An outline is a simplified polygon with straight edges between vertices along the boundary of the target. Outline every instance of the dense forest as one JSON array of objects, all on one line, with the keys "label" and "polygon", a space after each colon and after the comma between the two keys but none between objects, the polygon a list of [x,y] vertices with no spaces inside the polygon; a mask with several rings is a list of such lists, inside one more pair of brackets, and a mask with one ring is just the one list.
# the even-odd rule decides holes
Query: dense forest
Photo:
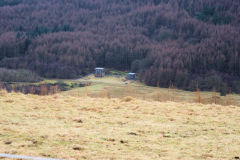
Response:
[{"label": "dense forest", "polygon": [[197,83],[201,90],[210,90],[214,87],[219,91],[240,93],[240,0],[143,0],[139,1],[134,0],[23,0],[0,0],[0,67],[10,69],[25,69],[33,71],[43,77],[52,78],[72,78],[92,72],[94,67],[98,66],[120,70],[137,72],[141,81],[149,85],[167,87],[172,83],[176,87],[188,90],[194,90]]}]

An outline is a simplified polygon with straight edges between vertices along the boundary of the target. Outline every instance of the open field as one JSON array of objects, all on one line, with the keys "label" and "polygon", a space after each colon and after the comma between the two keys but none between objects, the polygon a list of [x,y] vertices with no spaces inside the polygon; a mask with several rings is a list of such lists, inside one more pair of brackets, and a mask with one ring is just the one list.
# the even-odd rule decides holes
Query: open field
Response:
[{"label": "open field", "polygon": [[[46,80],[35,84],[49,84],[59,82],[70,85],[80,82],[90,82],[91,86],[75,88],[53,95],[46,96],[28,95],[17,93],[7,93],[4,91],[0,91],[0,153],[14,154],[41,157],[48,157],[66,159],[164,159],[238,159],[240,156],[240,107],[240,96],[231,94],[226,97],[221,97],[219,93],[205,92],[195,93],[176,89],[160,88],[147,86],[137,81],[126,81],[123,73],[116,72],[116,75],[107,76],[103,78],[97,78],[92,75],[83,78],[79,80]],[[199,95],[201,96],[201,104],[195,103]],[[215,97],[216,104],[213,104],[213,93]]]},{"label": "open field", "polygon": [[3,153],[67,159],[156,159],[221,159],[237,159],[240,155],[240,108],[236,106],[205,105],[201,104],[168,102],[146,101],[132,98],[114,99],[70,96],[59,94],[48,96],[26,95],[15,93],[9,93],[1,92],[0,101],[0,151]]},{"label": "open field", "polygon": [[[125,77],[127,73],[125,72],[114,71],[110,71],[110,74],[104,77],[100,78],[96,78],[93,74],[76,80],[72,79],[46,79],[40,82],[34,83],[13,83],[10,85],[22,86],[20,85],[27,86],[35,86],[49,86],[54,85],[58,87],[58,90],[63,90],[62,95],[83,96],[87,95],[94,98],[106,97],[111,98],[123,98],[129,96],[140,99],[147,100],[151,100],[163,102],[169,101],[180,102],[188,102],[192,103],[199,102],[203,104],[211,104],[213,103],[223,105],[233,105],[240,106],[240,95],[234,94],[229,94],[226,96],[220,96],[220,94],[209,91],[200,91],[197,95],[195,92],[187,91],[180,90],[176,88],[161,88],[148,86],[138,81],[126,81]],[[54,91],[48,90],[49,94],[55,93]],[[45,95],[44,93],[40,95]],[[86,87],[82,87],[85,85]]]},{"label": "open field", "polygon": [[[164,102],[168,101],[181,102],[189,102],[191,103],[198,102],[198,97],[195,92],[185,91],[177,89],[162,88],[147,86],[137,81],[125,81],[124,73],[120,72],[120,76],[114,76],[112,75],[101,78],[97,78],[91,75],[78,81],[83,82],[91,82],[92,85],[88,86],[89,87],[78,88],[62,93],[65,95],[80,96],[87,95],[95,98],[100,97],[123,98],[127,96],[135,97],[136,98],[146,100],[151,100]],[[201,103],[206,104],[210,104],[214,103],[222,105],[235,105],[240,106],[240,95],[235,94],[231,94],[226,96],[220,96],[220,94],[206,91],[201,91],[200,93],[201,99]],[[69,81],[69,80],[65,82],[73,82],[75,81]],[[118,73],[113,72],[116,74]]]}]

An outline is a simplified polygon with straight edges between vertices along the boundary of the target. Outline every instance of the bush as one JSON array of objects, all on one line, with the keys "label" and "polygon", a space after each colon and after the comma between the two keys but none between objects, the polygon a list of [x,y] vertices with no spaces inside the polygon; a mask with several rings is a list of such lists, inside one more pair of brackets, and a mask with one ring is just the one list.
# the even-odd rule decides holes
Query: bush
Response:
[{"label": "bush", "polygon": [[226,96],[228,92],[228,87],[226,83],[223,83],[222,87],[220,89],[220,95],[222,96]]},{"label": "bush", "polygon": [[127,96],[129,97],[124,97],[122,101],[127,102],[133,101],[135,99],[133,97]]},{"label": "bush", "polygon": [[232,88],[231,87],[232,91],[232,92],[236,93],[240,93],[240,80],[238,81],[233,81]]},{"label": "bush", "polygon": [[38,75],[31,71],[27,70],[19,69],[21,70],[15,70],[3,68],[0,68],[0,81],[5,82],[38,82],[42,80],[42,78],[38,76]]}]

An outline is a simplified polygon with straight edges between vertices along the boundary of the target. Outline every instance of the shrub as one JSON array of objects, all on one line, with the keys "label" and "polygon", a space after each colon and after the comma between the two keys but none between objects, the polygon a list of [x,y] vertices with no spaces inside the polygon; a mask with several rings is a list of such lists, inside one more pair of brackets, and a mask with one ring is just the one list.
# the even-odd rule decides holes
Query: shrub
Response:
[{"label": "shrub", "polygon": [[127,96],[129,97],[124,97],[122,101],[127,102],[133,101],[135,99],[133,97]]},{"label": "shrub", "polygon": [[21,70],[15,70],[3,68],[0,68],[0,81],[5,82],[38,82],[42,80],[42,78],[38,76],[38,75],[31,71],[27,70],[19,69]]}]

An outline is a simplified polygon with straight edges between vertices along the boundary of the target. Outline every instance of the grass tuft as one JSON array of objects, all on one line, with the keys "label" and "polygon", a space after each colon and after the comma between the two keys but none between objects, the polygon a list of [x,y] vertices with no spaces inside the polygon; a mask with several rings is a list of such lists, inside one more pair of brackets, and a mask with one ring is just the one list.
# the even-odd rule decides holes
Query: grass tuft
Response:
[{"label": "grass tuft", "polygon": [[122,100],[122,101],[127,102],[133,101],[135,99],[133,97],[127,96],[129,97],[124,97]]}]

